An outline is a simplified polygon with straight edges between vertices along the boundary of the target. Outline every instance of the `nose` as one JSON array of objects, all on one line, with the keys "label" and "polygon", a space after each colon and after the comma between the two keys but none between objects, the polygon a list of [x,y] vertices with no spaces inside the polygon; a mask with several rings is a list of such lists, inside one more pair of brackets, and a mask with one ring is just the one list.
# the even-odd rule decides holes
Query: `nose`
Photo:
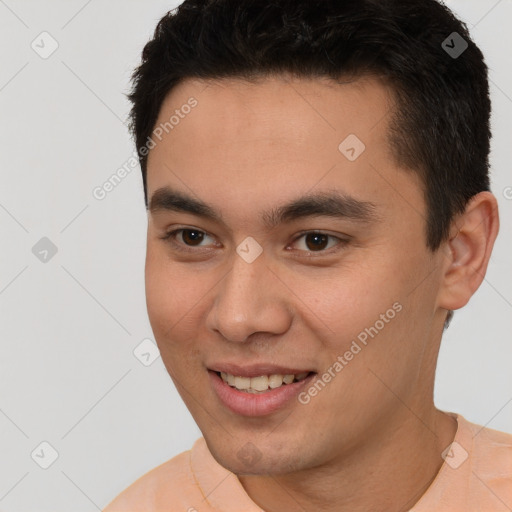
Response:
[{"label": "nose", "polygon": [[249,264],[236,254],[231,269],[221,281],[216,289],[217,293],[214,299],[206,321],[208,328],[221,334],[226,341],[237,342],[245,342],[253,333],[284,334],[289,328],[292,320],[291,309],[289,305],[289,299],[292,294],[265,263],[264,257],[261,256]]}]

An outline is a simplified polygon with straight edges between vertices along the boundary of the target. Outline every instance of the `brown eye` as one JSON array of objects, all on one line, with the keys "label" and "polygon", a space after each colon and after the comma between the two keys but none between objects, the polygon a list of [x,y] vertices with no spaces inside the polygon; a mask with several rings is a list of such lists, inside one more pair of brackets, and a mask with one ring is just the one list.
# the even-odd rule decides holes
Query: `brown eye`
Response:
[{"label": "brown eye", "polygon": [[[330,253],[331,248],[335,247],[335,250],[342,247],[348,243],[348,240],[325,233],[321,232],[306,232],[296,238],[293,244],[296,245],[299,250],[303,252],[318,253]],[[299,243],[300,239],[304,242]]]},{"label": "brown eye", "polygon": [[169,243],[175,250],[186,252],[198,252],[193,248],[205,249],[208,247],[202,242],[207,238],[212,238],[206,232],[192,228],[181,228],[169,232],[163,236],[161,238]]},{"label": "brown eye", "polygon": [[186,229],[181,229],[181,235],[182,239],[186,245],[190,245],[194,246],[200,244],[204,238],[204,233],[200,231],[196,230]]},{"label": "brown eye", "polygon": [[325,249],[328,243],[329,236],[324,234],[314,233],[310,233],[305,236],[305,242],[308,249],[313,251]]}]

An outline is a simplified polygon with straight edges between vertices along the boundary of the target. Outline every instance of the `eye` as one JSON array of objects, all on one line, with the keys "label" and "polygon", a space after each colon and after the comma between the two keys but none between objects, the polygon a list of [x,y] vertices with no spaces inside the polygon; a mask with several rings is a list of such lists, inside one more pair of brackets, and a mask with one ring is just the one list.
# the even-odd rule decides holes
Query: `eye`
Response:
[{"label": "eye", "polygon": [[[161,237],[163,240],[167,240],[176,248],[183,251],[190,252],[196,252],[192,249],[188,249],[187,247],[205,247],[200,245],[209,235],[205,232],[197,229],[191,228],[180,228],[182,229],[177,229],[170,232]],[[183,243],[176,242],[176,236],[181,233],[180,237]]]},{"label": "eye", "polygon": [[[324,252],[331,253],[330,249],[333,247],[340,246],[340,248],[348,243],[348,240],[318,231],[312,231],[303,233],[292,242],[295,243],[299,240],[304,239],[303,243],[301,245],[303,246],[299,250],[310,252]],[[338,243],[329,244],[329,239],[338,241]]]}]

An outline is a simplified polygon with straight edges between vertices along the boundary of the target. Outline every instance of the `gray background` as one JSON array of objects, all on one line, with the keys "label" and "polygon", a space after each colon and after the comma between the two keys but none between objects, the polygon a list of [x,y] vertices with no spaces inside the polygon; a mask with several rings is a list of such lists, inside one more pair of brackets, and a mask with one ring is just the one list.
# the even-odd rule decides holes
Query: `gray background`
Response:
[{"label": "gray background", "polygon": [[[128,92],[130,75],[160,16],[179,3],[168,1],[100,0],[47,1],[0,0],[0,172],[0,233],[3,240],[0,267],[0,461],[0,511],[79,512],[99,510],[142,474],[188,448],[201,434],[172,385],[160,358],[152,354],[137,358],[134,353],[147,353],[152,335],[146,312],[143,280],[146,222],[141,179],[138,166],[102,201],[91,193],[132,157],[134,149],[124,122],[130,105],[122,93]],[[468,306],[457,313],[443,340],[436,380],[436,405],[443,410],[459,412],[472,422],[512,433],[511,315],[512,311],[512,180],[511,169],[512,73],[510,68],[512,0],[456,0],[448,4],[466,21],[490,68],[494,136],[492,148],[493,190],[500,204],[501,230],[486,279]],[[49,56],[43,54],[51,50],[55,40],[59,47]],[[45,237],[59,250],[53,255]]]}]

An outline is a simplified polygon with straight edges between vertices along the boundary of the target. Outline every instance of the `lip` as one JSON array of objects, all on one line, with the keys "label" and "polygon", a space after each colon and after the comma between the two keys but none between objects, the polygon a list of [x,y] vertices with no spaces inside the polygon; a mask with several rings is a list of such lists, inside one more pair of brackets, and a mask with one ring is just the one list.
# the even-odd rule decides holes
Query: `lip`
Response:
[{"label": "lip", "polygon": [[215,372],[223,372],[231,375],[243,377],[256,377],[264,375],[277,375],[275,374],[285,375],[307,373],[314,371],[311,368],[307,369],[301,369],[293,367],[287,367],[264,363],[249,365],[241,365],[230,363],[221,363],[217,364],[213,364],[207,369]]},{"label": "lip", "polygon": [[[221,403],[231,411],[239,415],[251,417],[264,416],[269,415],[289,404],[311,381],[315,377],[316,373],[312,372],[308,377],[301,381],[288,384],[284,384],[278,388],[272,389],[263,393],[255,394],[245,392],[233,388],[223,381],[221,377],[214,370],[208,370],[210,381]],[[270,373],[266,373],[266,371],[262,366],[258,367],[244,368],[244,372],[235,374],[238,376],[251,376],[268,375],[281,373],[281,369],[277,367],[265,367],[271,369]],[[290,372],[285,374],[298,373],[302,373],[299,371],[291,371],[291,369],[282,369]],[[231,368],[227,373],[231,373],[232,367]],[[223,365],[224,369],[228,366]],[[298,400],[294,401],[298,404]]]}]

